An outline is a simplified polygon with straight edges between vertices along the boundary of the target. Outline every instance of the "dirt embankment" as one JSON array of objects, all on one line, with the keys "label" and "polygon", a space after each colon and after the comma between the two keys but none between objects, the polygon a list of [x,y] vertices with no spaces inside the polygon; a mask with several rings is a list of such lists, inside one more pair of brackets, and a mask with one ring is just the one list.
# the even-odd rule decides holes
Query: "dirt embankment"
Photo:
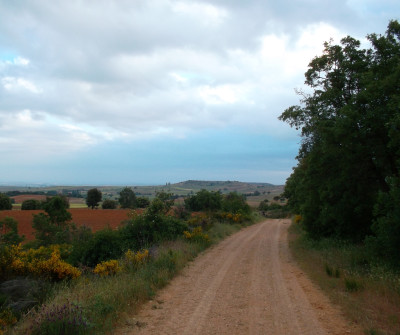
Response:
[{"label": "dirt embankment", "polygon": [[262,223],[246,228],[209,250],[199,257],[151,301],[144,306],[138,315],[134,315],[121,327],[114,332],[118,335],[127,334],[230,334],[297,334],[363,334],[358,328],[344,320],[339,310],[333,307],[325,296],[316,288],[293,262],[288,249],[287,240],[287,230],[290,220],[268,220]]}]

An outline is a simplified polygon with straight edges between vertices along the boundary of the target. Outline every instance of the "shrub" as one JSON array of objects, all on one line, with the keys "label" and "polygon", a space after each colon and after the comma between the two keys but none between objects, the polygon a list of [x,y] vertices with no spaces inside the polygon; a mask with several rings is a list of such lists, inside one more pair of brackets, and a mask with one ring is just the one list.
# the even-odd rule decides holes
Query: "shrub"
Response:
[{"label": "shrub", "polygon": [[77,278],[82,274],[79,270],[61,259],[61,252],[68,253],[63,246],[57,245],[53,245],[50,247],[41,247],[38,249],[34,249],[22,250],[21,245],[14,245],[9,247],[4,247],[1,251],[0,263],[1,273],[3,277],[13,274],[13,275],[27,275],[44,278],[49,280],[58,281],[66,279],[73,279]]},{"label": "shrub", "polygon": [[119,260],[107,260],[109,261],[104,261],[99,264],[98,263],[93,271],[93,273],[94,273],[102,277],[107,276],[114,275],[122,270],[122,269],[118,261]]},{"label": "shrub", "polygon": [[17,244],[21,243],[24,239],[24,236],[20,236],[18,233],[18,223],[15,219],[8,217],[6,217],[2,220],[0,220],[0,228],[1,232],[0,237],[0,243],[4,245],[10,245]]},{"label": "shrub", "polygon": [[29,199],[24,201],[23,201],[21,206],[21,210],[38,210],[42,208],[42,204],[39,200],[33,199]]},{"label": "shrub", "polygon": [[208,244],[210,243],[210,239],[208,235],[204,233],[203,232],[201,227],[195,227],[192,232],[186,231],[184,231],[184,238],[190,241],[195,242],[202,244]]},{"label": "shrub", "polygon": [[241,213],[222,212],[215,214],[215,216],[221,221],[223,221],[231,224],[236,223],[240,223],[244,222],[247,217]]},{"label": "shrub", "polygon": [[238,213],[249,214],[251,210],[249,205],[247,204],[245,196],[237,193],[238,192],[231,192],[223,197],[222,204],[222,209],[223,211],[232,213],[236,214]]},{"label": "shrub", "polygon": [[203,230],[209,230],[214,224],[214,218],[218,219],[218,212],[213,215],[208,214],[206,213],[201,212],[199,213],[192,213],[192,214],[191,218],[187,221],[189,225],[189,226],[194,227],[201,226]]},{"label": "shrub", "polygon": [[138,209],[139,208],[145,208],[149,207],[150,203],[150,200],[146,197],[137,197],[136,201]]},{"label": "shrub", "polygon": [[78,304],[67,301],[64,305],[43,305],[39,311],[37,311],[31,325],[30,332],[33,335],[45,335],[68,334],[87,334],[92,327],[86,316],[85,316],[83,308]]},{"label": "shrub", "polygon": [[107,199],[102,202],[102,209],[116,209],[117,207],[117,202],[113,200],[109,199]]},{"label": "shrub", "polygon": [[301,215],[295,215],[293,220],[294,224],[298,224],[300,223],[302,219]]},{"label": "shrub", "polygon": [[94,267],[95,265],[107,260],[119,258],[123,253],[121,236],[119,231],[115,231],[110,228],[108,228],[98,231],[88,238],[79,249],[73,251],[73,257],[74,261],[82,264],[87,266]]},{"label": "shrub", "polygon": [[269,203],[268,199],[263,199],[265,200],[261,201],[258,207],[259,210],[261,211],[265,211],[269,209],[268,201]]},{"label": "shrub", "polygon": [[11,210],[12,208],[12,203],[10,197],[2,193],[0,193],[0,210]]},{"label": "shrub", "polygon": [[150,258],[149,250],[145,249],[142,251],[132,252],[129,248],[128,251],[124,254],[124,258],[123,259],[125,267],[137,269],[140,266],[146,263],[147,263]]},{"label": "shrub", "polygon": [[155,202],[153,201],[152,205],[142,214],[135,216],[122,227],[119,230],[121,238],[124,242],[124,249],[136,249],[136,250],[150,246],[151,244],[158,243],[164,240],[174,240],[183,233],[183,231],[188,229],[188,226],[182,221],[174,217],[157,212],[164,209],[163,205],[158,200]]},{"label": "shrub", "polygon": [[220,192],[208,191],[203,189],[195,194],[197,195],[190,196],[184,200],[185,206],[187,210],[194,211],[211,211],[220,210],[222,205],[222,196]]}]

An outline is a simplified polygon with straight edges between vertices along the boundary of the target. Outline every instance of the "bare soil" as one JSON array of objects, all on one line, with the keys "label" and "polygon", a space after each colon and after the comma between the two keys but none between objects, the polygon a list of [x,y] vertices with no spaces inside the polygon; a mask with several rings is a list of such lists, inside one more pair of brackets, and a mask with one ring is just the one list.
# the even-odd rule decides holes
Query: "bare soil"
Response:
[{"label": "bare soil", "polygon": [[[109,227],[115,229],[120,226],[122,222],[129,219],[129,213],[132,211],[128,209],[119,209],[111,210],[81,208],[83,209],[68,209],[72,216],[72,221],[78,226],[86,226],[91,228],[93,232]],[[4,210],[0,212],[0,221],[6,217],[13,217],[18,223],[18,231],[20,235],[24,235],[27,241],[34,240],[34,230],[32,226],[33,220],[33,215],[45,212],[41,210]]]},{"label": "bare soil", "polygon": [[271,219],[244,229],[228,238],[201,255],[152,300],[144,305],[139,313],[128,318],[124,325],[115,330],[114,334],[191,334],[286,334],[363,334],[357,326],[346,321],[340,312],[304,274],[293,261],[288,248],[286,233],[291,220],[275,220]]}]

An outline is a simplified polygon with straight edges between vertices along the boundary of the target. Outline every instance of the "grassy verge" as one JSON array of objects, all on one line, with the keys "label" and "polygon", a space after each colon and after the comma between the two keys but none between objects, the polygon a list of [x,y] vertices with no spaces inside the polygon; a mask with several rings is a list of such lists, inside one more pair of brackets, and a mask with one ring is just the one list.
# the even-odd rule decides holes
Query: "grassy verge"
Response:
[{"label": "grassy verge", "polygon": [[340,241],[329,239],[313,241],[307,238],[298,224],[292,224],[289,235],[289,245],[295,259],[312,280],[317,283],[335,304],[339,305],[348,319],[360,325],[365,330],[365,334],[374,335],[400,335],[400,274],[369,259],[368,252],[363,245],[353,245]]},{"label": "grassy verge", "polygon": [[[27,315],[13,330],[12,334],[105,334],[110,333],[117,323],[122,320],[125,316],[135,312],[140,305],[154,296],[157,290],[163,287],[190,261],[208,246],[239,230],[242,225],[216,224],[207,232],[211,243],[191,242],[183,238],[172,241],[165,242],[153,250],[150,261],[136,269],[126,270],[109,277],[100,277],[89,273],[75,281],[61,284],[55,288],[47,302],[38,310]],[[41,324],[38,329],[37,324]]]}]

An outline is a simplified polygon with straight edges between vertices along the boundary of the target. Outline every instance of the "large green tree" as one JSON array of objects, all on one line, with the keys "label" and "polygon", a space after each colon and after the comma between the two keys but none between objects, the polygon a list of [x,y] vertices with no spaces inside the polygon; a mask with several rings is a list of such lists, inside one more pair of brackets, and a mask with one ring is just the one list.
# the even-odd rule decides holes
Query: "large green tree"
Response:
[{"label": "large green tree", "polygon": [[87,194],[86,201],[87,206],[93,209],[99,205],[99,203],[102,199],[102,192],[96,188],[94,188],[89,190],[88,190]]},{"label": "large green tree", "polygon": [[290,107],[281,115],[280,119],[301,130],[302,142],[298,157],[299,163],[286,183],[285,195],[289,200],[289,204],[294,210],[302,215],[304,225],[309,234],[315,237],[330,236],[359,240],[371,233],[371,224],[374,219],[373,209],[379,194],[389,192],[391,188],[390,178],[399,176],[400,120],[399,114],[400,100],[400,24],[396,21],[391,21],[384,36],[373,34],[367,36],[372,46],[368,49],[362,49],[359,41],[351,37],[342,38],[340,45],[335,45],[331,42],[324,44],[323,54],[313,59],[305,76],[305,83],[311,89],[311,93],[299,92],[302,98],[300,105]]},{"label": "large green tree", "polygon": [[119,200],[119,201],[121,208],[132,208],[132,209],[137,207],[137,199],[135,194],[131,188],[127,187],[126,187],[118,194],[120,195]]}]

